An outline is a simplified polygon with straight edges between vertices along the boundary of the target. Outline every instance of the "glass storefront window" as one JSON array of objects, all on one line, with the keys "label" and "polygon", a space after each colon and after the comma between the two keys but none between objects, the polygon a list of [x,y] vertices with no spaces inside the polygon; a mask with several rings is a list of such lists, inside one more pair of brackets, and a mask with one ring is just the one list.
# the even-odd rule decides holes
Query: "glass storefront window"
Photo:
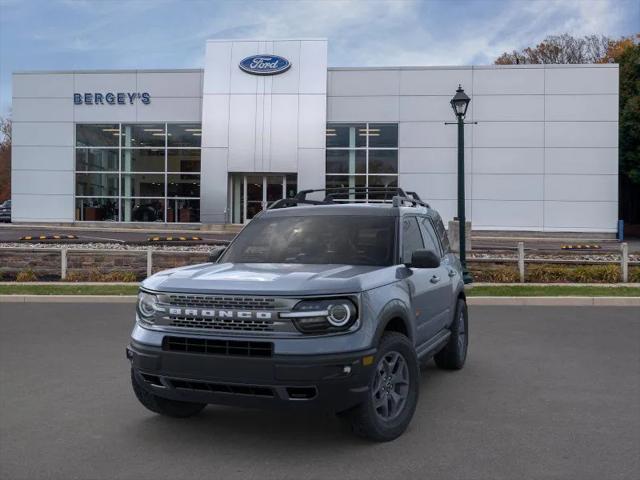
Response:
[{"label": "glass storefront window", "polygon": [[122,200],[122,221],[131,222],[165,222],[165,202],[164,198],[126,198]]},{"label": "glass storefront window", "polygon": [[132,149],[126,148],[122,150],[122,172],[165,172],[165,149]]},{"label": "glass storefront window", "polygon": [[152,147],[165,147],[166,131],[165,124],[134,124],[130,125],[122,125],[122,147],[135,147],[139,148]]},{"label": "glass storefront window", "polygon": [[76,221],[100,221],[105,220],[129,222],[157,221],[162,222],[200,222],[200,199],[201,125],[196,123],[167,124],[163,123],[128,124],[76,124],[75,172],[76,182]]},{"label": "glass storefront window", "polygon": [[81,147],[117,147],[119,144],[119,135],[120,129],[119,124],[95,124],[91,125],[87,124],[76,124],[76,146]]},{"label": "glass storefront window", "polygon": [[76,221],[118,221],[119,216],[118,207],[118,198],[82,198],[80,199],[76,199],[75,206],[75,217]]},{"label": "glass storefront window", "polygon": [[76,176],[76,196],[88,196],[95,197],[100,196],[105,197],[114,196],[118,196],[118,174],[92,173],[78,173]]},{"label": "glass storefront window", "polygon": [[366,147],[366,124],[344,124],[328,123],[326,130],[326,144],[327,148],[353,148]]},{"label": "glass storefront window", "polygon": [[164,197],[165,193],[165,179],[164,174],[122,174],[122,190],[123,196],[132,197]]},{"label": "glass storefront window", "polygon": [[368,126],[369,143],[368,144],[369,148],[398,148],[398,124],[377,124],[373,123]]},{"label": "glass storefront window", "polygon": [[[343,188],[366,187],[366,176],[362,175],[333,175],[331,176],[327,176],[326,181],[326,189],[335,188]],[[334,194],[334,198],[339,199],[352,199],[362,200],[366,199],[366,195],[363,193],[350,193],[346,192],[344,193]]]},{"label": "glass storefront window", "polygon": [[167,197],[200,197],[200,177],[197,175],[181,175],[169,174],[167,177]]},{"label": "glass storefront window", "polygon": [[391,173],[396,174],[398,173],[398,150],[369,150],[369,174]]},{"label": "glass storefront window", "polygon": [[118,149],[94,148],[76,148],[76,171],[105,171],[116,172],[119,170]]},{"label": "glass storefront window", "polygon": [[168,147],[201,147],[201,140],[202,130],[200,124],[169,124],[167,137]]},{"label": "glass storefront window", "polygon": [[201,151],[198,149],[169,149],[167,152],[167,169],[169,172],[200,173]]},{"label": "glass storefront window", "polygon": [[366,173],[366,151],[362,150],[326,150],[326,172],[333,174],[362,174]]},{"label": "glass storefront window", "polygon": [[[368,177],[368,181],[369,187],[398,187],[398,178],[396,175],[392,176],[383,176],[373,175]],[[376,193],[369,193],[369,200],[390,200],[389,196],[384,194]]]},{"label": "glass storefront window", "polygon": [[198,222],[200,217],[200,200],[174,199],[167,199],[167,222],[174,223],[172,222],[189,223]]},{"label": "glass storefront window", "polygon": [[[348,124],[328,123],[327,128],[326,161],[326,187],[381,187],[385,186],[398,187],[398,125],[387,123],[362,123]],[[385,195],[361,194],[348,196],[345,194],[342,198],[378,200],[383,199]]]}]

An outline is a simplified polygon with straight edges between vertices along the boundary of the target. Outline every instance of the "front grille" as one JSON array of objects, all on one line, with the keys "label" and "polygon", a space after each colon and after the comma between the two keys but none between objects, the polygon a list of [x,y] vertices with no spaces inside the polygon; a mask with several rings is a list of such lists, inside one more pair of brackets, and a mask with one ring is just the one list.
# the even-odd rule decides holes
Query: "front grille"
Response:
[{"label": "front grille", "polygon": [[276,302],[276,298],[260,297],[230,296],[200,295],[183,294],[171,294],[169,297],[169,305],[179,307],[195,307],[217,309],[259,310],[273,310],[277,308]]},{"label": "front grille", "polygon": [[198,381],[185,380],[169,379],[168,381],[174,389],[185,389],[203,391],[218,393],[224,393],[240,395],[247,395],[265,397],[274,397],[274,393],[272,389],[268,387],[249,385],[239,385],[215,383]]},{"label": "front grille", "polygon": [[273,353],[273,343],[269,342],[249,341],[238,341],[211,339],[204,339],[181,337],[176,337],[166,336],[163,341],[163,350],[170,351],[205,354],[250,357],[271,357]]},{"label": "front grille", "polygon": [[273,331],[273,320],[247,319],[209,318],[174,316],[170,316],[170,326],[214,330],[237,331],[268,332]]}]

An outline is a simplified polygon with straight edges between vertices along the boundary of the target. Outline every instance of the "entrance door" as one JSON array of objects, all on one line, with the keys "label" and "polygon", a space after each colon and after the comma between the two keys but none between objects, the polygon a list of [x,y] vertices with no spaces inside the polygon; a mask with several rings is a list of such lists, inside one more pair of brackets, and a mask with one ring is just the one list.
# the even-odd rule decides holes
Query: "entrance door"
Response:
[{"label": "entrance door", "polygon": [[261,211],[280,199],[295,195],[297,191],[297,175],[271,174],[233,174],[230,179],[229,185],[230,191],[231,223],[245,223]]}]

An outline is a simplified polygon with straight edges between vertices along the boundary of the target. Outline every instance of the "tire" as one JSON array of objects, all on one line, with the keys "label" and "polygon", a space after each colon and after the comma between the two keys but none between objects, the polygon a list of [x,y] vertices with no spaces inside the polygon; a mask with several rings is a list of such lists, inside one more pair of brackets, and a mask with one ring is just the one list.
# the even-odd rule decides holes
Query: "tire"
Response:
[{"label": "tire", "polygon": [[462,369],[466,361],[468,345],[468,312],[466,302],[462,299],[458,299],[455,316],[451,328],[451,335],[448,342],[443,349],[434,356],[435,363],[439,368],[447,370],[458,370]]},{"label": "tire", "polygon": [[[387,332],[382,337],[374,363],[375,367],[372,371],[369,387],[369,393],[366,401],[347,413],[347,417],[354,433],[367,439],[379,442],[384,442],[393,440],[402,434],[410,423],[415,411],[419,395],[419,387],[420,373],[416,353],[413,345],[407,337],[399,333],[393,332]],[[390,367],[395,373],[390,380],[385,367]],[[396,409],[394,413],[394,404]]]},{"label": "tire", "polygon": [[133,390],[137,398],[144,407],[153,412],[161,415],[178,418],[185,418],[193,416],[202,411],[207,404],[178,401],[162,398],[146,390],[140,383],[133,369],[131,369],[131,378]]}]

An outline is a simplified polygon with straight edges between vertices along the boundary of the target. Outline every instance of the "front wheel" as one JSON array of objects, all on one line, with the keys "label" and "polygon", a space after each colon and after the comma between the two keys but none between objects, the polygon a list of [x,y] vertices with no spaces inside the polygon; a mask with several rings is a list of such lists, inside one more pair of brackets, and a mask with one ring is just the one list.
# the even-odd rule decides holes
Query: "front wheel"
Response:
[{"label": "front wheel", "polygon": [[205,408],[206,404],[179,401],[162,398],[146,390],[139,382],[139,380],[133,369],[131,369],[131,376],[132,386],[135,394],[140,403],[149,410],[155,413],[171,417],[184,418],[193,416],[197,414]]},{"label": "front wheel", "polygon": [[419,394],[419,371],[418,362],[414,347],[407,337],[395,332],[387,332],[382,337],[375,361],[376,368],[373,370],[369,385],[369,394],[365,402],[349,412],[349,418],[353,431],[360,436],[376,441],[383,442],[395,439],[405,431],[414,414]]},{"label": "front wheel", "polygon": [[450,329],[451,335],[447,343],[443,349],[434,356],[435,363],[439,368],[449,370],[458,370],[463,368],[466,360],[468,345],[468,312],[466,302],[462,299],[458,299],[457,303],[455,316]]}]

